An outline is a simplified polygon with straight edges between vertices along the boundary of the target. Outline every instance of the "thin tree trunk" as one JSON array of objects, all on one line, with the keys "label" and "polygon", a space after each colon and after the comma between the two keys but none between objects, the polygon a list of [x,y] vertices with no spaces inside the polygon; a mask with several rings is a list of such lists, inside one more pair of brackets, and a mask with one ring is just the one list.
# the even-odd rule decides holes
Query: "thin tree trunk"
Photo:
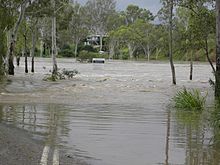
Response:
[{"label": "thin tree trunk", "polygon": [[194,79],[193,78],[193,51],[191,51],[190,60],[190,80]]},{"label": "thin tree trunk", "polygon": [[27,54],[27,38],[25,33],[24,37],[25,43],[25,49],[24,47],[25,51],[25,73],[28,73],[28,67]]},{"label": "thin tree trunk", "polygon": [[208,39],[206,39],[205,42],[205,51],[207,59],[212,69],[214,74],[215,74],[216,71],[211,60],[209,56],[208,45]]},{"label": "thin tree trunk", "polygon": [[27,0],[23,1],[21,5],[20,14],[16,23],[14,27],[14,29],[11,35],[11,37],[9,47],[9,51],[7,61],[8,74],[10,75],[14,75],[14,66],[13,62],[14,58],[14,54],[15,48],[16,40],[18,29],[23,19],[26,8],[27,1],[25,1]]},{"label": "thin tree trunk", "polygon": [[37,29],[36,25],[38,21],[37,19],[34,23],[33,27],[32,36],[32,44],[31,55],[32,59],[31,68],[31,72],[34,73],[34,59],[35,55],[36,41],[36,33]]},{"label": "thin tree trunk", "polygon": [[53,69],[52,74],[55,74],[56,75],[58,70],[56,58],[57,53],[56,38],[56,18],[55,7],[56,5],[55,0],[51,0],[52,7],[53,9],[52,24],[52,53]]},{"label": "thin tree trunk", "polygon": [[147,50],[148,62],[150,61],[150,48],[148,44],[147,46]]},{"label": "thin tree trunk", "polygon": [[144,52],[144,56],[147,57],[148,55],[146,48],[142,45],[142,48]]},{"label": "thin tree trunk", "polygon": [[173,29],[172,31],[173,27],[173,0],[170,0],[169,7],[170,7],[170,11],[169,24],[169,56],[171,69],[172,75],[172,81],[175,86],[176,84],[176,80],[175,69],[173,61]]}]

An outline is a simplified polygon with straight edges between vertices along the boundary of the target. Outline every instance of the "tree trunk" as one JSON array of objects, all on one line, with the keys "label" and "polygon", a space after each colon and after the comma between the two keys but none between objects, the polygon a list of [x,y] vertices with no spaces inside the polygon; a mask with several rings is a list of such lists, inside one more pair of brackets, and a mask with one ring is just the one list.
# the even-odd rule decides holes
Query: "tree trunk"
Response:
[{"label": "tree trunk", "polygon": [[14,66],[13,62],[14,58],[14,54],[15,48],[16,40],[18,29],[23,19],[26,7],[27,1],[23,1],[21,5],[20,14],[16,23],[14,27],[14,29],[11,35],[11,37],[9,47],[7,62],[8,74],[10,75],[14,75]]},{"label": "tree trunk", "polygon": [[134,55],[135,48],[132,48],[132,44],[128,43],[129,56],[131,60],[133,57],[133,53]]},{"label": "tree trunk", "polygon": [[220,0],[216,0],[216,72],[215,77],[216,81],[215,86],[215,96],[218,98],[220,98]]},{"label": "tree trunk", "polygon": [[176,84],[176,80],[175,69],[173,61],[173,0],[170,0],[169,5],[170,9],[169,24],[169,57],[171,69],[172,75],[172,81],[175,86]]},{"label": "tree trunk", "polygon": [[44,30],[40,29],[40,36],[41,34],[40,39],[40,57],[43,57],[43,55],[45,51],[43,50],[45,49],[44,46],[43,35],[43,31]]},{"label": "tree trunk", "polygon": [[25,45],[25,49],[24,47],[25,51],[25,73],[28,73],[28,67],[27,54],[27,41],[26,34],[24,35]]},{"label": "tree trunk", "polygon": [[100,35],[100,51],[104,50],[103,49],[103,37],[104,36]]},{"label": "tree trunk", "polygon": [[74,52],[75,56],[75,60],[77,58],[78,46],[78,42],[75,42],[75,50]]},{"label": "tree trunk", "polygon": [[113,39],[110,41],[109,48],[109,59],[113,59],[115,55],[115,49],[117,42],[116,43],[115,39]]},{"label": "tree trunk", "polygon": [[148,44],[147,46],[147,50],[148,62],[150,61],[150,48]]},{"label": "tree trunk", "polygon": [[190,57],[191,55],[190,60],[190,80],[194,79],[193,78],[193,51],[191,51],[191,53]]},{"label": "tree trunk", "polygon": [[52,74],[55,74],[56,75],[58,70],[56,58],[57,53],[56,38],[56,16],[55,7],[56,5],[55,0],[51,0],[52,7],[53,9],[52,24],[52,53],[53,69]]},{"label": "tree trunk", "polygon": [[216,71],[209,56],[208,43],[208,39],[205,39],[205,51],[207,59],[212,69],[214,74],[215,74]]},{"label": "tree trunk", "polygon": [[31,72],[34,73],[34,60],[35,54],[36,42],[36,38],[37,26],[36,28],[37,24],[37,20],[38,21],[37,19],[34,23],[33,27],[32,36],[32,44],[31,55],[32,59],[31,66]]}]

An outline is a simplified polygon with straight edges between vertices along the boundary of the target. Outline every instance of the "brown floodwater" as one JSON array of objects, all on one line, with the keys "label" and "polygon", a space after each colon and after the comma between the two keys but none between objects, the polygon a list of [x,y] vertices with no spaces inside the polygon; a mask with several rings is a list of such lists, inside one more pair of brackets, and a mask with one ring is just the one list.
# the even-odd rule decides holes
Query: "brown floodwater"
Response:
[{"label": "brown floodwater", "polygon": [[0,96],[0,116],[1,122],[21,128],[31,133],[34,138],[52,146],[57,146],[62,151],[71,156],[83,160],[89,164],[94,165],[156,165],[161,164],[168,165],[183,165],[220,164],[220,144],[215,135],[215,130],[208,124],[210,114],[206,111],[200,114],[186,112],[182,113],[171,108],[170,104],[175,92],[183,87],[199,89],[204,96],[208,92],[208,109],[212,108],[213,92],[208,82],[209,78],[213,78],[210,66],[205,63],[197,63],[194,67],[194,77],[193,81],[189,81],[189,64],[176,64],[177,80],[178,85],[174,87],[171,83],[170,67],[168,63],[160,63],[109,61],[105,64],[86,64],[76,63],[71,59],[58,59],[59,67],[69,69],[76,69],[81,73],[74,78],[55,82],[46,82],[42,81],[44,74],[48,73],[51,68],[50,59],[44,59],[36,58],[36,74],[24,74],[23,62],[20,67],[16,69],[16,75],[9,80],[2,88]]}]

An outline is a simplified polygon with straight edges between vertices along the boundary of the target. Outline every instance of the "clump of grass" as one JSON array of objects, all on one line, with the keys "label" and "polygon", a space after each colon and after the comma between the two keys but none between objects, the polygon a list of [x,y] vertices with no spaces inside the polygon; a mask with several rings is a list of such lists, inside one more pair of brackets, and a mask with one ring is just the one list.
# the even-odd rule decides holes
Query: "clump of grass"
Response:
[{"label": "clump of grass", "polygon": [[178,93],[174,96],[173,100],[175,104],[175,107],[179,109],[189,110],[194,111],[200,111],[204,109],[206,98],[206,96],[202,96],[198,90],[193,89],[195,90],[188,91],[185,87],[182,91],[176,92]]}]

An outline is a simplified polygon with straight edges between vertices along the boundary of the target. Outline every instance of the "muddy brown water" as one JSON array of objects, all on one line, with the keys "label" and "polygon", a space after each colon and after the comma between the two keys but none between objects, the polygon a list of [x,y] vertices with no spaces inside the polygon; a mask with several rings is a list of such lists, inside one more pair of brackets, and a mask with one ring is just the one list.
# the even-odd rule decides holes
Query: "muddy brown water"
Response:
[{"label": "muddy brown water", "polygon": [[105,64],[80,64],[71,59],[58,59],[59,67],[69,69],[76,69],[81,73],[72,79],[56,82],[46,82],[42,81],[44,74],[48,73],[51,68],[51,59],[46,59],[36,58],[36,74],[23,74],[24,69],[22,61],[20,67],[16,69],[16,76],[10,77],[10,81],[4,85],[0,95],[0,115],[1,122],[21,128],[33,134],[34,139],[41,140],[47,145],[58,146],[60,150],[68,154],[69,156],[79,158],[92,165],[146,165],[169,164],[181,165],[220,164],[220,158],[219,143],[213,140],[214,134],[210,125],[204,124],[207,114],[193,114],[189,113],[179,114],[169,106],[171,99],[176,91],[184,86],[188,88],[198,88],[204,94],[208,93],[208,104],[211,102],[213,93],[208,81],[212,76],[211,69],[209,65],[205,63],[196,63],[194,69],[194,80],[189,82],[189,64],[176,64],[177,80],[178,86],[171,85],[170,68],[168,63],[125,62],[121,61],[109,61]]}]

